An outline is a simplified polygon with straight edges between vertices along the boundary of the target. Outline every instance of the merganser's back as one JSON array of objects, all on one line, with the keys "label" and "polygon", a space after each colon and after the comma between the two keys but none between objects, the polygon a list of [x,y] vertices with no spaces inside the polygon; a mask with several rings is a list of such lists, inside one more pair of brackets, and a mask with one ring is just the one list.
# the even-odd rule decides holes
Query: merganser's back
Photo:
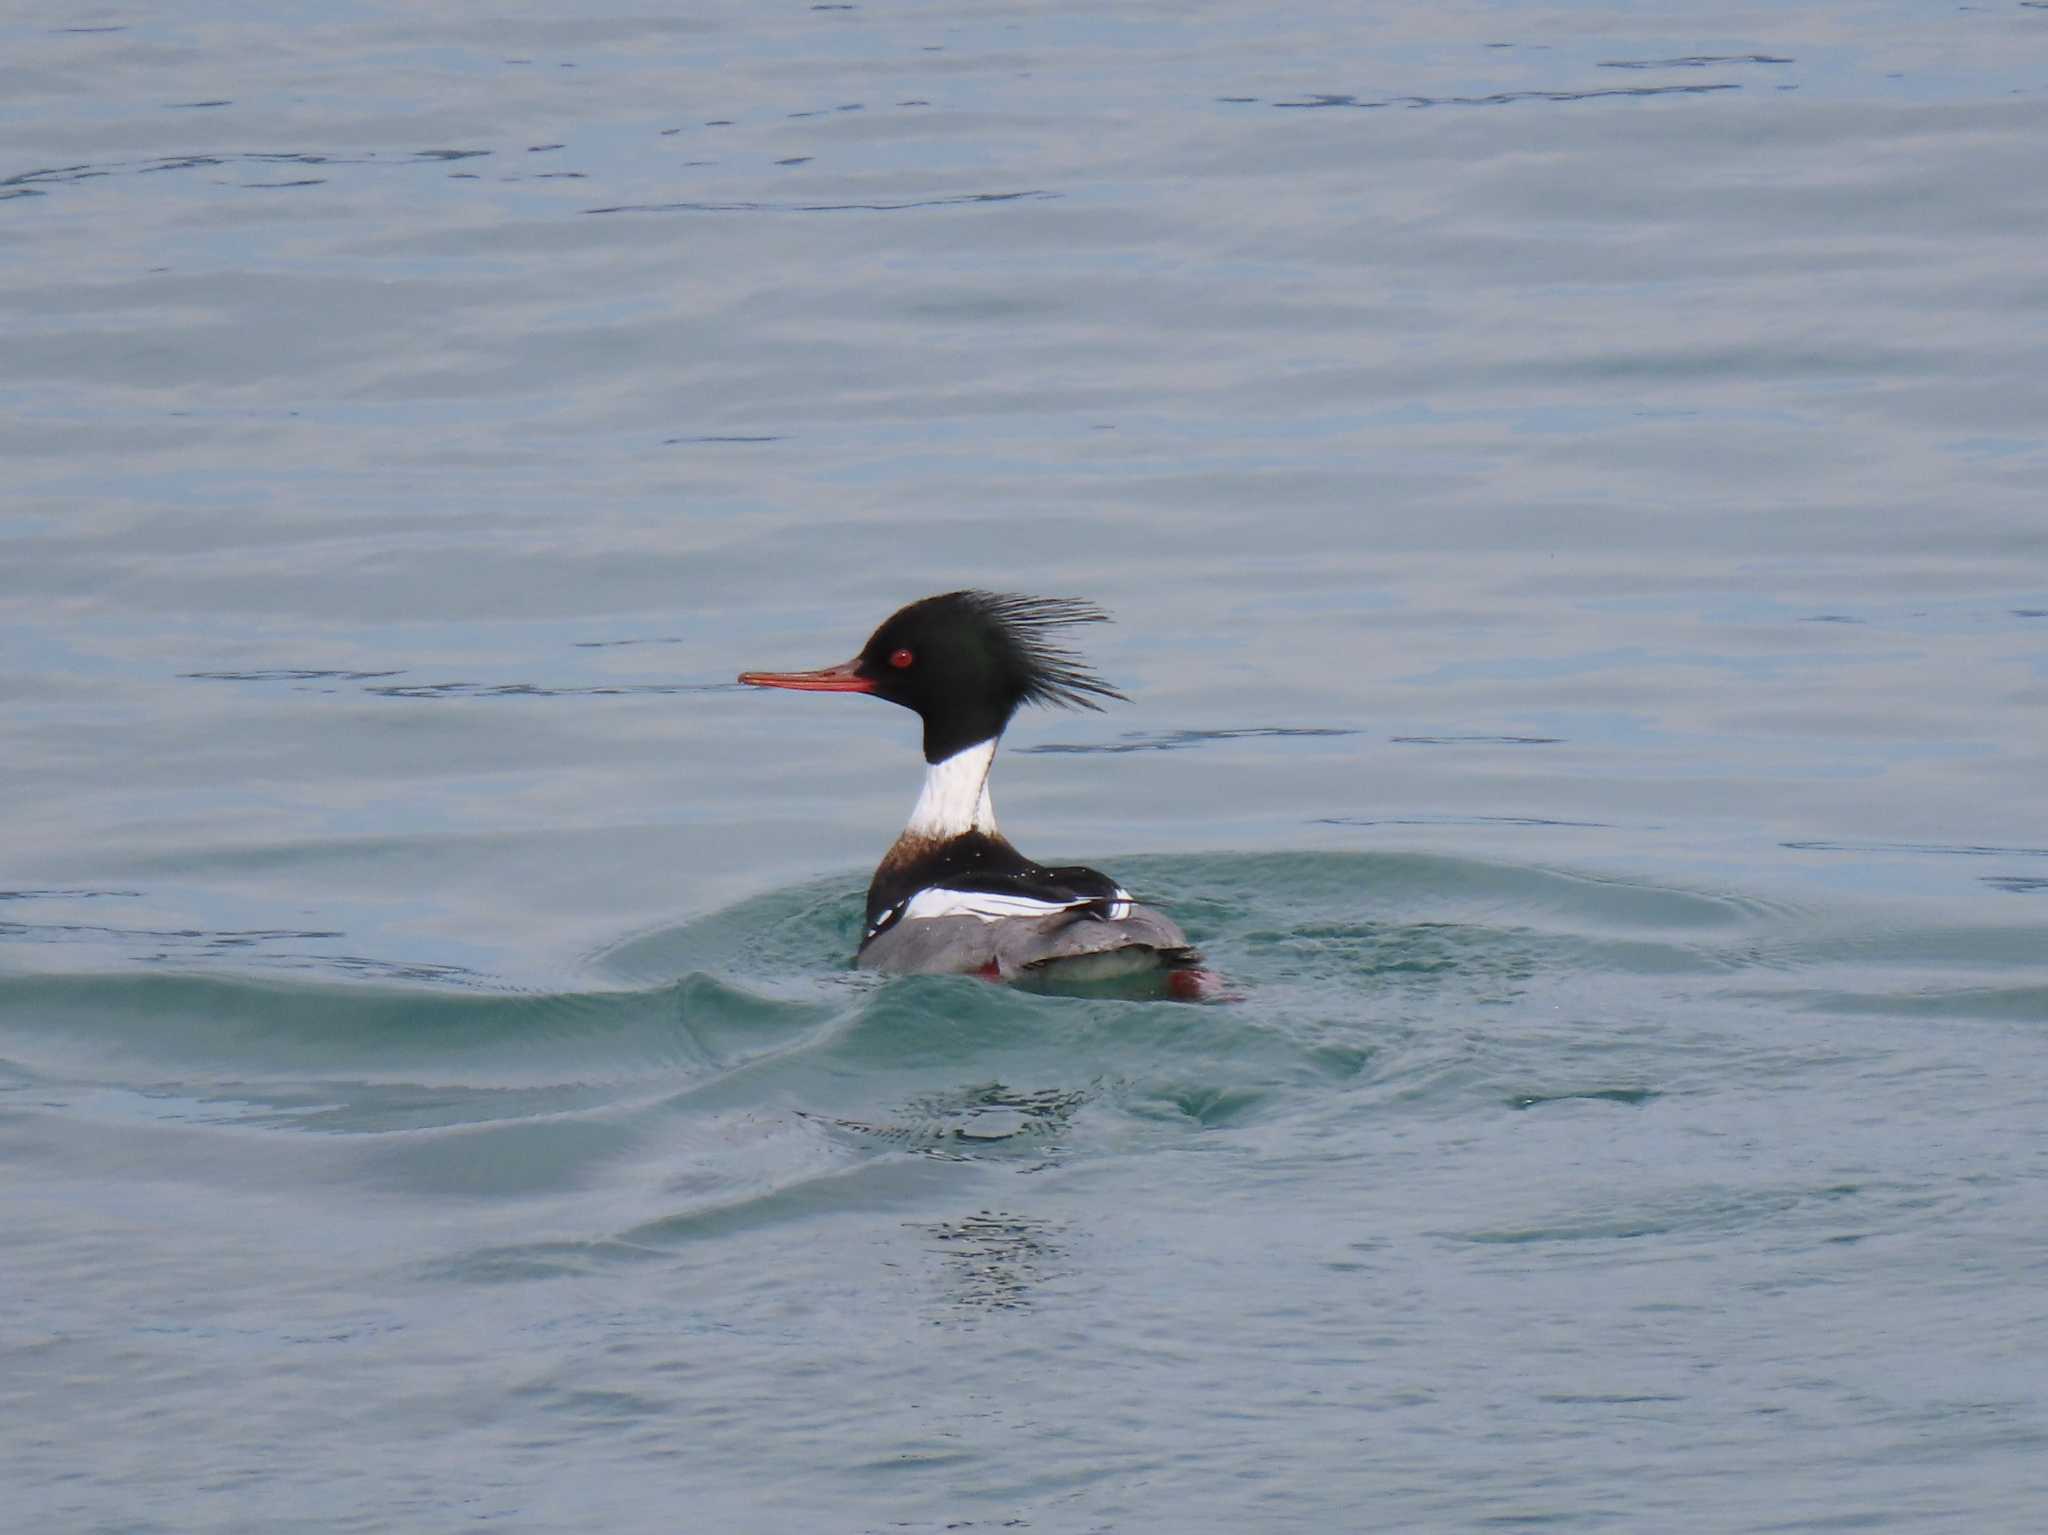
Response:
[{"label": "merganser's back", "polygon": [[[1117,882],[1091,868],[1042,866],[1021,855],[997,827],[986,783],[1001,734],[1018,707],[1029,702],[1099,709],[1098,699],[1124,696],[1088,671],[1077,655],[1050,640],[1048,632],[1071,625],[1107,621],[1107,614],[1084,602],[959,590],[909,604],[884,622],[852,661],[811,672],[741,673],[740,683],[799,690],[871,693],[912,709],[923,719],[927,777],[907,825],[883,858],[869,886],[864,935],[855,959],[859,967],[893,973],[968,973],[1009,980],[1028,977],[1080,981],[1164,971],[1170,980],[1207,981],[1196,952],[1173,921],[1138,903]],[[1196,983],[1173,988],[1190,995],[1203,989]]]}]

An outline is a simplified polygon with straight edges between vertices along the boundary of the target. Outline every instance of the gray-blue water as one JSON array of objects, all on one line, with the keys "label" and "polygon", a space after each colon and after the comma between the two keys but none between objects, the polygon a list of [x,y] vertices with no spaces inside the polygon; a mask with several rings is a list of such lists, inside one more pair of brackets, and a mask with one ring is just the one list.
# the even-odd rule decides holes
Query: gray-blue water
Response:
[{"label": "gray-blue water", "polygon": [[[654,16],[539,6],[13,7],[0,42],[0,1479],[10,1526],[32,1531],[1345,1530],[2025,1531],[2048,1515],[2048,7],[1830,0],[1794,5],[699,5]],[[840,661],[899,602],[965,584],[1094,600],[1119,617],[1087,649],[1134,701],[1108,715],[1025,715],[996,768],[997,807],[1026,852],[1103,866],[1185,923],[1242,995],[1218,1006],[1065,998],[847,972],[865,877],[916,793],[915,722],[873,700],[743,692],[736,671]]]}]

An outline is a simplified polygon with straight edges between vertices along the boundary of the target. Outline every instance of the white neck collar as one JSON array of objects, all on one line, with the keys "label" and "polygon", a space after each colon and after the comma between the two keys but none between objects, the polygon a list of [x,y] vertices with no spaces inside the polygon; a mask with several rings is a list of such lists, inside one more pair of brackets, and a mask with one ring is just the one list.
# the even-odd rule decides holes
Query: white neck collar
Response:
[{"label": "white neck collar", "polygon": [[926,778],[905,830],[907,835],[943,841],[973,830],[995,836],[999,832],[986,785],[999,738],[992,738],[928,765]]}]

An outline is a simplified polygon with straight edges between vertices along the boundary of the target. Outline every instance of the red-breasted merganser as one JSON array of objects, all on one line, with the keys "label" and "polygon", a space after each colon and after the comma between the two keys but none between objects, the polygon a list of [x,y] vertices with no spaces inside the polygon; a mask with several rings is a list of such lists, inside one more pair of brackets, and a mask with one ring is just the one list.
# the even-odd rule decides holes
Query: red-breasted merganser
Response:
[{"label": "red-breasted merganser", "polygon": [[1045,867],[1023,856],[997,828],[986,783],[1001,734],[1024,702],[1099,709],[1098,699],[1124,697],[1048,636],[1066,626],[1107,621],[1107,615],[1086,602],[958,590],[913,602],[884,621],[853,660],[811,672],[743,672],[743,684],[799,690],[869,693],[914,710],[923,720],[927,777],[907,825],[883,858],[870,883],[857,967],[892,973],[965,973],[1006,980],[1084,981],[1150,972],[1163,973],[1171,993],[1206,995],[1211,978],[1175,922],[1140,904],[1115,880],[1089,867]]}]

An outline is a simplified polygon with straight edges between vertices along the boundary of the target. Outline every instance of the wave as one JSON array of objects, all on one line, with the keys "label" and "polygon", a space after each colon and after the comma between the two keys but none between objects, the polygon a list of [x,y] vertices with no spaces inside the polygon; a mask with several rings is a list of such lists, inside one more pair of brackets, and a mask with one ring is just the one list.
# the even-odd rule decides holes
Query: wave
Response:
[{"label": "wave", "polygon": [[2048,1018],[2036,948],[2016,929],[1896,929],[1729,891],[1686,889],[1575,870],[1415,853],[1269,853],[1120,858],[1119,876],[1180,917],[1239,995],[1226,1005],[1047,996],[954,977],[882,979],[850,970],[862,899],[856,875],[814,880],[628,937],[589,957],[575,985],[529,990],[447,981],[406,965],[318,974],[140,967],[90,973],[0,974],[0,1119],[31,1114],[151,1136],[257,1136],[270,1145],[343,1147],[347,1178],[436,1197],[566,1196],[620,1162],[656,1192],[656,1214],[622,1218],[588,1242],[512,1241],[452,1258],[470,1278],[532,1278],[664,1251],[717,1231],[853,1208],[914,1208],[962,1168],[1012,1175],[1145,1148],[1194,1149],[1277,1122],[1342,1140],[1367,1117],[1646,1112],[1671,1095],[1767,1070],[1776,1081],[1812,1064],[1783,1055],[1774,1021],[1795,1013],[2013,1020]]}]

